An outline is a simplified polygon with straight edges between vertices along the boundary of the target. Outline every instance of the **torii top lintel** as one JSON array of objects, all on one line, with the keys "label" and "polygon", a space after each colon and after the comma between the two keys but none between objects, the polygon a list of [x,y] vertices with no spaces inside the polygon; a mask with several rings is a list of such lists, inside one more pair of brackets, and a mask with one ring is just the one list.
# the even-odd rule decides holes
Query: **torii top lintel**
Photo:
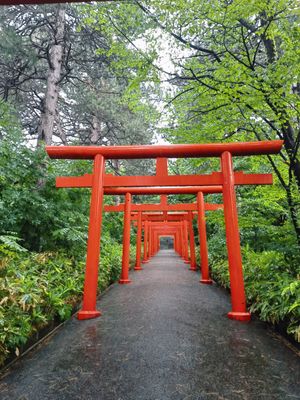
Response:
[{"label": "torii top lintel", "polygon": [[281,150],[284,141],[276,140],[274,141],[246,142],[226,143],[200,144],[183,144],[161,145],[116,146],[46,146],[46,150],[50,158],[65,159],[93,159],[96,155],[101,154],[106,159],[142,159],[166,157],[167,158],[182,158],[205,157],[220,157],[222,153],[228,151],[234,156],[247,156],[252,155],[275,154]]}]

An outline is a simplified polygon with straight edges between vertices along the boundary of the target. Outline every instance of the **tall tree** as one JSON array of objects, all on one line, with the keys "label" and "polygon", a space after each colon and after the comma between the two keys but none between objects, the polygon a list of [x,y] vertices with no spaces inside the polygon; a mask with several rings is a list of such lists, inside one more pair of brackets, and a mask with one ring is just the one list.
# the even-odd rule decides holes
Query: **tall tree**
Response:
[{"label": "tall tree", "polygon": [[59,5],[56,12],[56,18],[54,28],[54,42],[50,46],[48,54],[48,62],[49,66],[47,79],[46,92],[43,100],[43,104],[38,131],[38,145],[42,142],[48,145],[52,145],[52,137],[55,118],[57,111],[57,107],[59,92],[59,84],[61,79],[62,69],[62,62],[64,50],[64,44],[65,20],[66,14],[64,5]]},{"label": "tall tree", "polygon": [[85,16],[80,7],[67,5],[53,6],[18,6],[0,10],[1,41],[0,48],[1,60],[0,67],[1,73],[0,90],[3,100],[12,102],[19,113],[24,132],[29,140],[35,138],[48,144],[55,142],[107,145],[120,144],[147,143],[152,141],[151,106],[133,110],[124,96],[128,83],[129,68],[116,71],[114,64],[119,55],[110,50],[116,46],[114,37],[108,34],[102,23],[95,28],[88,26],[84,20]]},{"label": "tall tree", "polygon": [[226,140],[266,140],[279,138],[284,141],[284,151],[280,153],[283,169],[278,164],[278,159],[268,158],[285,191],[294,227],[300,242],[299,204],[300,168],[299,147],[300,143],[299,74],[299,51],[300,27],[295,2],[288,0],[256,1],[184,1],[178,0],[171,3],[167,1],[151,2],[151,8],[147,2],[136,2],[137,6],[163,31],[169,35],[185,52],[180,63],[176,65],[177,71],[171,75],[170,81],[178,87],[177,94],[168,98],[169,110],[173,115],[174,126],[167,130],[168,139],[179,142],[195,142]]}]

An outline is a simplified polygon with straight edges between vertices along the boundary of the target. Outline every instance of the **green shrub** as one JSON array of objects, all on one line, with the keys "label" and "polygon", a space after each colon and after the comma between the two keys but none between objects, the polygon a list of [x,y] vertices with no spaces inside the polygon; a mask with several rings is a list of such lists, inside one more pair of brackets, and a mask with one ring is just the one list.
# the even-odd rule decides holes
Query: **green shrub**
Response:
[{"label": "green shrub", "polygon": [[244,270],[247,298],[250,304],[250,311],[257,313],[262,320],[271,322],[273,324],[283,321],[288,321],[288,332],[293,334],[296,339],[300,342],[300,276],[294,277],[289,271],[286,265],[286,261],[283,254],[273,251],[268,251],[257,253],[248,249],[244,249],[243,253],[244,257]]},{"label": "green shrub", "polygon": [[[258,253],[248,248],[243,248],[243,266],[246,294],[248,303],[250,307],[250,311],[257,313],[260,319],[275,324],[283,322],[287,325],[287,332],[295,337],[296,340],[300,342],[300,276],[295,276],[289,272],[284,255],[275,251],[265,251]],[[227,260],[212,256],[210,258],[210,262],[213,278],[224,287],[230,288],[228,265]]]}]

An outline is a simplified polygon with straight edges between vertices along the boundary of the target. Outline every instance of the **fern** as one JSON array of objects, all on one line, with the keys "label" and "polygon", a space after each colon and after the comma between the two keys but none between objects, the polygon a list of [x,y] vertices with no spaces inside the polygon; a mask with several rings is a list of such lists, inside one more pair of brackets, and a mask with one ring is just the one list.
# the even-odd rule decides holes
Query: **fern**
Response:
[{"label": "fern", "polygon": [[26,252],[29,251],[18,243],[19,242],[23,240],[12,234],[8,235],[6,234],[4,235],[0,235],[0,242],[4,244],[7,249],[12,251],[19,252]]}]

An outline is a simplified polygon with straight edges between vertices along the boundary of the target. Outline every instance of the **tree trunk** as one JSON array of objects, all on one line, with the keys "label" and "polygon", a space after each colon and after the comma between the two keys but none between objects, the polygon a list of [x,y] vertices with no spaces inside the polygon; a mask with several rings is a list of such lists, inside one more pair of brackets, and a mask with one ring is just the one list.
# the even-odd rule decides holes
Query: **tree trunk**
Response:
[{"label": "tree trunk", "polygon": [[42,142],[47,145],[51,145],[55,118],[59,91],[59,82],[61,78],[62,63],[64,44],[65,20],[65,6],[60,5],[58,8],[56,22],[56,30],[54,38],[54,42],[49,51],[49,68],[46,91],[43,104],[43,109],[38,130],[38,147]]},{"label": "tree trunk", "polygon": [[55,118],[57,129],[58,135],[60,138],[63,144],[63,145],[67,145],[67,137],[65,132],[62,126],[60,116],[58,110],[57,111],[56,116],[56,120]]},{"label": "tree trunk", "polygon": [[93,115],[92,122],[91,134],[90,139],[92,144],[98,144],[99,140],[101,137],[101,128],[100,123],[98,119],[95,115]]},{"label": "tree trunk", "polygon": [[292,172],[299,190],[300,190],[300,162],[297,156],[299,152],[298,145],[294,138],[294,131],[290,123],[286,122],[283,126],[282,128],[282,132],[284,141],[284,145],[288,155],[290,163],[290,168]]},{"label": "tree trunk", "polygon": [[297,242],[300,248],[300,227],[297,216],[298,213],[297,212],[296,206],[292,195],[290,186],[288,186],[286,190],[288,204],[289,206],[290,214],[293,226],[294,227],[297,239]]}]

